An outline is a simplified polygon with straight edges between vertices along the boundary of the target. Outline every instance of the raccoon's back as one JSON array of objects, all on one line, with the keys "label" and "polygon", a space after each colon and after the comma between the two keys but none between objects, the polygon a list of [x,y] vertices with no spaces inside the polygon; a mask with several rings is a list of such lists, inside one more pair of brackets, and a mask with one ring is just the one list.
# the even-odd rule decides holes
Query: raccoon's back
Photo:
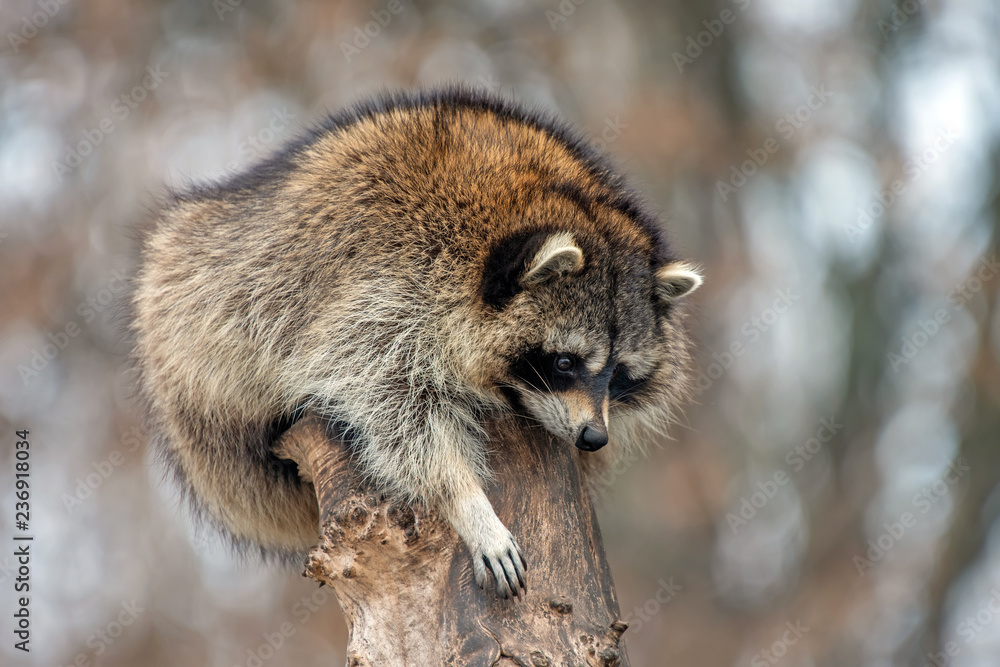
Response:
[{"label": "raccoon's back", "polygon": [[500,101],[461,92],[391,98],[331,120],[266,161],[229,180],[176,195],[145,240],[138,284],[137,326],[140,349],[154,367],[208,400],[232,395],[234,386],[249,396],[244,405],[276,406],[287,400],[299,366],[326,373],[324,346],[369,346],[377,357],[379,348],[424,328],[446,330],[438,321],[460,310],[469,322],[485,316],[479,302],[486,261],[492,249],[539,226],[561,225],[603,237],[609,233],[587,209],[595,204],[612,208],[622,223],[617,233],[641,237],[644,222],[628,220],[632,212],[613,178],[559,130]]}]

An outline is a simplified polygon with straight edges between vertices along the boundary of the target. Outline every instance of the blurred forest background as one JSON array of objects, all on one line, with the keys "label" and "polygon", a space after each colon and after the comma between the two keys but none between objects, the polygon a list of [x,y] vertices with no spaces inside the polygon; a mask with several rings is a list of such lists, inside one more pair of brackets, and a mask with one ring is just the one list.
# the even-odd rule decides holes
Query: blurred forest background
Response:
[{"label": "blurred forest background", "polygon": [[32,430],[32,653],[12,650],[14,475],[0,474],[0,664],[274,666],[340,664],[347,634],[335,599],[295,573],[236,562],[216,538],[193,531],[173,489],[161,482],[134,416],[122,370],[124,348],[112,313],[130,269],[128,229],[144,218],[165,186],[221,176],[263,157],[322,116],[378,89],[465,81],[558,112],[607,150],[666,220],[679,247],[704,266],[707,282],[694,298],[692,325],[699,347],[698,403],[650,459],[621,466],[601,513],[606,545],[629,629],[624,638],[634,665],[957,665],[1000,665],[1000,177],[1000,7],[994,0],[615,2],[599,0],[352,1],[206,0],[3,0],[0,11],[0,470],[13,470],[15,428]]}]

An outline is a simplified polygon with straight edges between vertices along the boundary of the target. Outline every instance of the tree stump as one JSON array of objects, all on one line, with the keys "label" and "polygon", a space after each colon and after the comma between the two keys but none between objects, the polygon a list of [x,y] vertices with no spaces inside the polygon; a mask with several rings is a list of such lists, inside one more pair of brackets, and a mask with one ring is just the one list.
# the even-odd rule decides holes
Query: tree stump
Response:
[{"label": "tree stump", "polygon": [[315,485],[320,510],[321,532],[318,546],[310,552],[304,574],[334,589],[349,625],[348,666],[392,667],[444,665],[485,666],[625,666],[629,664],[621,637],[628,625],[620,620],[619,606],[591,499],[581,480],[580,464],[576,450],[511,417],[488,424],[493,452],[489,460],[496,478],[486,491],[497,513],[521,545],[528,563],[527,592],[512,600],[498,599],[491,581],[484,592],[474,582],[470,553],[449,525],[425,507],[400,505],[377,495],[351,467],[348,448],[331,435],[323,421],[306,416],[283,437],[279,454],[298,463],[301,476]]}]

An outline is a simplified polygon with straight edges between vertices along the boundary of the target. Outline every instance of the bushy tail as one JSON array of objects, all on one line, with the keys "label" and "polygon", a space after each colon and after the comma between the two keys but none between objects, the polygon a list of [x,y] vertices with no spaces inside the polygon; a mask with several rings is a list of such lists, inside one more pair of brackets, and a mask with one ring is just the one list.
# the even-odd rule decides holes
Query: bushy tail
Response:
[{"label": "bushy tail", "polygon": [[285,560],[298,558],[318,542],[319,522],[317,501],[313,485],[301,480],[295,463],[278,458],[272,451],[273,443],[290,424],[286,417],[267,424],[227,424],[219,414],[170,413],[151,405],[157,449],[172,471],[190,505],[201,519],[221,529],[242,552],[258,549],[264,557]]}]

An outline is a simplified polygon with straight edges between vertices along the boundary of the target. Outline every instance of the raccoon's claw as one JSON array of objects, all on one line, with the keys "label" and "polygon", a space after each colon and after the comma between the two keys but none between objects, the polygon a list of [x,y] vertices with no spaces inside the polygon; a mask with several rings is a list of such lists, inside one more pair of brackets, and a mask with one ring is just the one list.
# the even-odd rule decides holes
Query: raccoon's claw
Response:
[{"label": "raccoon's claw", "polygon": [[526,591],[525,575],[527,564],[519,547],[513,537],[508,534],[505,543],[500,545],[497,550],[487,549],[473,555],[474,572],[476,581],[480,588],[485,589],[487,582],[487,569],[491,572],[496,582],[496,590],[499,597],[506,599],[519,596],[521,590]]},{"label": "raccoon's claw", "polygon": [[446,507],[448,520],[465,543],[472,557],[473,572],[477,585],[484,591],[488,580],[487,570],[494,576],[498,596],[505,599],[519,595],[521,590],[526,590],[525,581],[526,562],[520,548],[510,532],[496,515],[486,495],[480,489],[475,493],[470,493]]}]

